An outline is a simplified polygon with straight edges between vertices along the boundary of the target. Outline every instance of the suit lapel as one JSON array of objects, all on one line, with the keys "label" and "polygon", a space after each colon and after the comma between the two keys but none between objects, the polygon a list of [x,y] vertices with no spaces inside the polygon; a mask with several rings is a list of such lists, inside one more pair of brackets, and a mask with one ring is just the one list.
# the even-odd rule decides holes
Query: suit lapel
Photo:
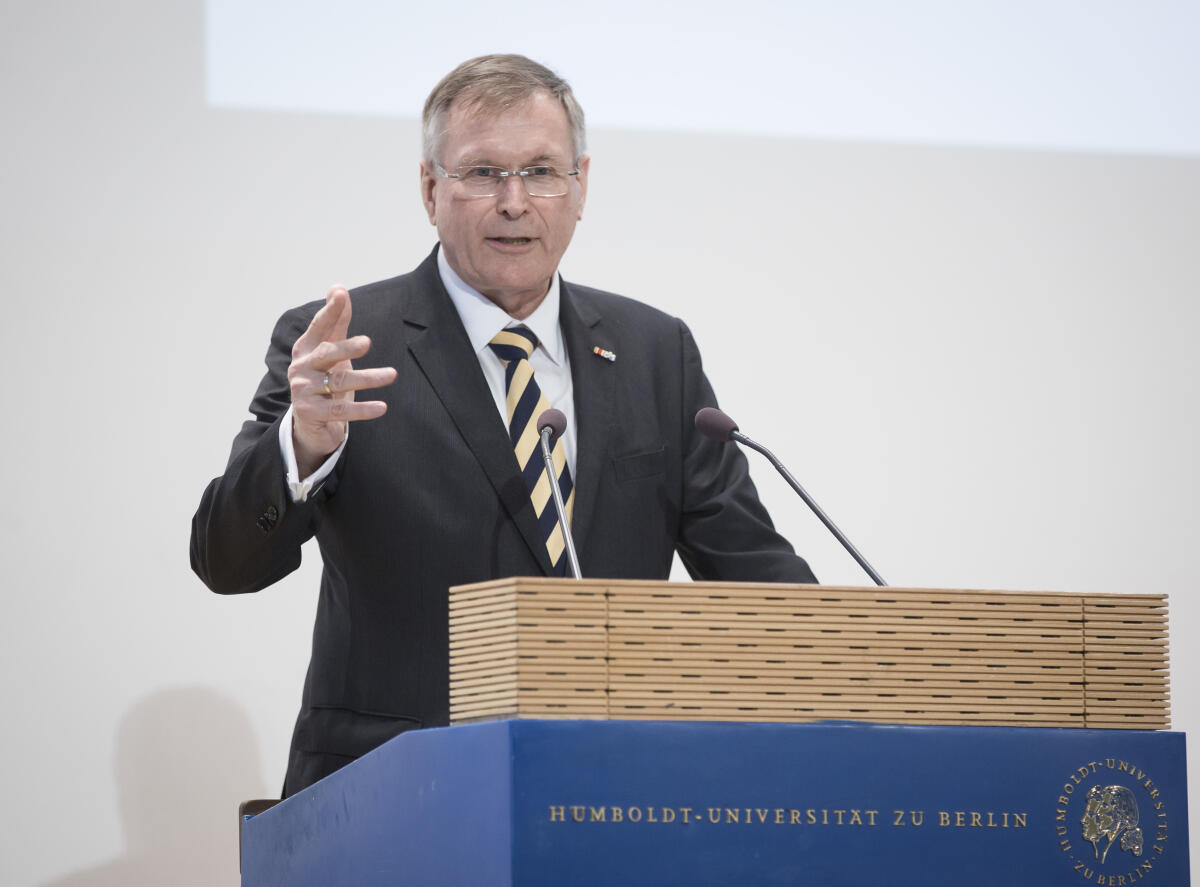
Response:
[{"label": "suit lapel", "polygon": [[614,330],[605,328],[598,310],[577,290],[563,281],[561,288],[560,321],[570,362],[577,429],[577,449],[575,487],[575,503],[572,521],[572,532],[582,560],[586,549],[586,540],[594,521],[597,493],[606,458],[610,419],[614,416],[613,399],[615,368],[612,363],[593,354],[594,347],[620,352]]},{"label": "suit lapel", "polygon": [[435,257],[431,256],[420,268],[418,286],[412,290],[405,319],[408,348],[428,381],[441,401],[463,439],[481,466],[501,501],[544,573],[552,573],[546,546],[540,535],[530,497],[520,473],[507,431],[498,419],[494,402],[460,319],[438,275]]}]

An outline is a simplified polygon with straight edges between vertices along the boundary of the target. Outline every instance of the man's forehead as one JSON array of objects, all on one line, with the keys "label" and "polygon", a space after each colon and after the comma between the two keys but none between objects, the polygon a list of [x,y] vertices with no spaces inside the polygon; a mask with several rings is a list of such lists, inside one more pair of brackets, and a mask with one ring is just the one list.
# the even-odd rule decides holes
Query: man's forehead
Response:
[{"label": "man's forehead", "polygon": [[540,91],[531,95],[498,104],[481,96],[459,96],[444,117],[443,144],[457,152],[490,151],[506,150],[540,157],[571,153],[571,130],[565,109],[549,92]]},{"label": "man's forehead", "polygon": [[[548,90],[539,88],[528,92],[511,92],[495,93],[479,88],[474,89],[468,88],[458,95],[448,107],[448,116],[456,116],[464,120],[489,119],[541,105],[563,107]],[[565,121],[565,108],[563,114]]]}]

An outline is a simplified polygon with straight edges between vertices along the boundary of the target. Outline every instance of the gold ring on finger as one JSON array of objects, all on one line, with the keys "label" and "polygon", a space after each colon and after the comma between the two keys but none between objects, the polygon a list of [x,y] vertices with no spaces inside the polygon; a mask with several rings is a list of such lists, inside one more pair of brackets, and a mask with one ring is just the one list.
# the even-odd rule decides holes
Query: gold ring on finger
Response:
[{"label": "gold ring on finger", "polygon": [[323,379],[322,385],[325,396],[331,396],[333,392],[330,383],[330,377],[328,373],[325,373]]}]

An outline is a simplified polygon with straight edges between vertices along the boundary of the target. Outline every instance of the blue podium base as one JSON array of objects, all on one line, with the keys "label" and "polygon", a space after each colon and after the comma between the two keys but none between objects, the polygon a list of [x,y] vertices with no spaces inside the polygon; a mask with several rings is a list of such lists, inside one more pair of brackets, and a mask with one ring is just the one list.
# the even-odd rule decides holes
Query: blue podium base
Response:
[{"label": "blue podium base", "polygon": [[1181,733],[1076,729],[894,726],[852,723],[776,724],[509,720],[407,732],[324,780],[243,824],[243,887],[454,885],[589,887],[593,885],[823,885],[922,885],[926,887],[1009,885],[1188,885],[1185,741]]}]

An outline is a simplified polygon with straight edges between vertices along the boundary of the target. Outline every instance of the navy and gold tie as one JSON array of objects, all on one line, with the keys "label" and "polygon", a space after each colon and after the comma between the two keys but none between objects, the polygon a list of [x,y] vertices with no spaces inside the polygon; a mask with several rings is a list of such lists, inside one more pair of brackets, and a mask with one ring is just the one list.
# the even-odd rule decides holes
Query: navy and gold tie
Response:
[{"label": "navy and gold tie", "polygon": [[[538,417],[551,406],[534,378],[529,359],[538,344],[537,336],[523,325],[501,331],[488,345],[506,365],[506,409],[511,441],[537,516],[541,533],[556,575],[566,575],[567,561],[564,541],[551,498],[551,490],[546,475],[537,427]],[[561,438],[554,443],[551,454],[556,475],[569,522],[573,509],[573,485]]]}]

